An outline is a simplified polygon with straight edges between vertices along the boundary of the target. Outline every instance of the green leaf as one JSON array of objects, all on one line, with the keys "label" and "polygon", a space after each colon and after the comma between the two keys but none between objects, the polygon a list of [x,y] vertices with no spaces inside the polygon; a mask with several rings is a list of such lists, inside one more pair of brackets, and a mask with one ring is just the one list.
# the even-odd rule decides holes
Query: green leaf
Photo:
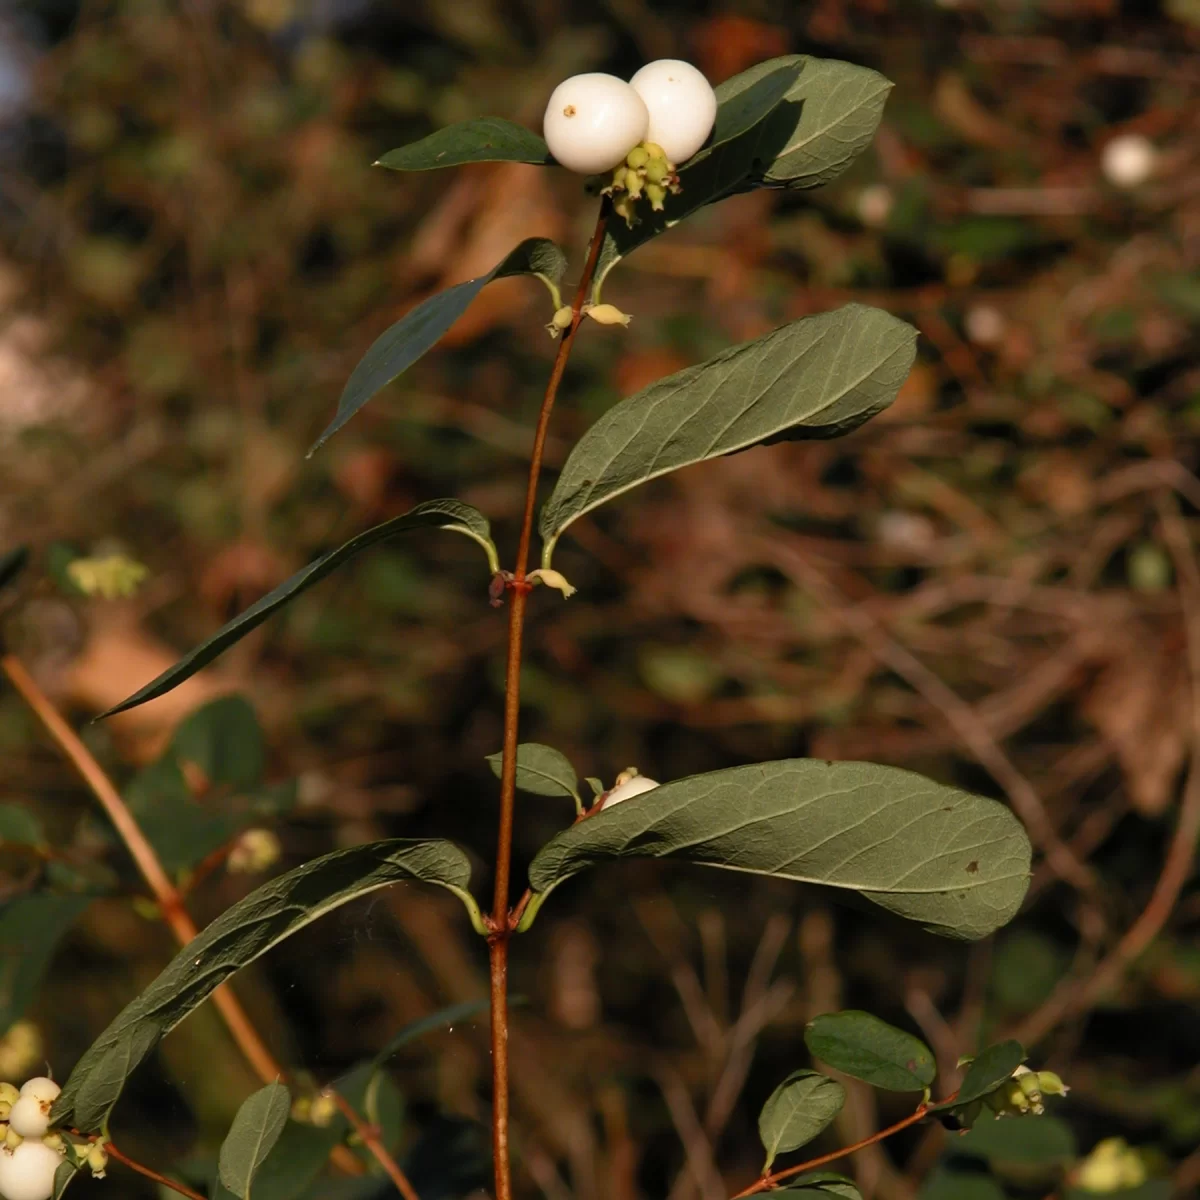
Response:
[{"label": "green leaf", "polygon": [[485,117],[460,122],[443,128],[414,143],[389,151],[378,160],[376,165],[399,171],[422,171],[478,162],[516,162],[546,165],[553,164],[546,141],[525,127],[501,118]]},{"label": "green leaf", "polygon": [[758,1123],[760,1137],[767,1153],[763,1173],[768,1172],[777,1155],[797,1149],[812,1140],[832,1122],[845,1103],[845,1090],[838,1082],[816,1072],[801,1070],[793,1073],[773,1092],[761,1110]]},{"label": "green leaf", "polygon": [[966,1105],[991,1093],[1010,1078],[1026,1057],[1024,1047],[1016,1040],[1008,1040],[987,1048],[970,1063],[957,1094],[953,1099],[931,1107],[930,1111],[942,1111]]},{"label": "green leaf", "polygon": [[543,279],[554,295],[567,266],[564,254],[553,242],[543,238],[532,238],[524,241],[488,273],[435,294],[419,304],[377,338],[352,373],[341,395],[334,418],[308,452],[309,457],[349,421],[375,394],[398,377],[434,346],[466,310],[482,289],[493,280],[518,275],[533,275]]},{"label": "green leaf", "polygon": [[256,1091],[243,1102],[220,1149],[218,1169],[222,1185],[242,1200],[251,1197],[251,1185],[258,1170],[283,1132],[290,1109],[290,1093],[282,1083],[274,1082]]},{"label": "green leaf", "polygon": [[395,1034],[376,1055],[371,1064],[377,1068],[405,1045],[433,1031],[468,1019],[489,1008],[489,1000],[483,999],[449,1006],[406,1025]]},{"label": "green leaf", "polygon": [[338,906],[393,883],[412,879],[445,887],[463,900],[477,929],[483,929],[478,907],[467,890],[471,868],[465,854],[450,842],[391,839],[341,850],[313,860],[266,883],[227,910],[185,947],[153,982],[117,1016],[80,1059],[54,1106],[54,1124],[70,1122],[88,1133],[102,1128],[130,1073],[168,1032],[204,1001],[226,979],[299,930]]},{"label": "green leaf", "polygon": [[748,182],[748,186],[780,186],[797,189],[814,188],[828,183],[843,173],[871,142],[878,127],[892,83],[874,70],[841,61],[803,56],[785,56],[755,65],[718,88],[718,96],[729,96],[756,83],[765,74],[776,71],[784,64],[802,63],[802,69],[785,99],[756,132],[765,152],[758,169]]},{"label": "green leaf", "polygon": [[548,564],[556,541],[572,521],[629,489],[681,467],[776,440],[835,437],[850,432],[893,401],[915,358],[916,330],[882,310],[851,303],[833,312],[797,321],[659,381],[613,407],[577,442],[541,515],[540,529],[545,545],[543,564]]},{"label": "green leaf", "polygon": [[[596,273],[596,299],[608,273],[624,257],[702,207],[736,193],[762,187],[813,188],[830,182],[844,171],[872,140],[892,84],[877,72],[848,63],[791,54],[763,62],[717,86],[718,110],[717,127],[732,131],[718,143],[715,129],[713,147],[703,150],[679,171],[681,192],[667,197],[663,212],[642,214],[642,221],[631,230],[620,220],[611,224],[602,246]],[[771,105],[765,103],[785,81],[788,85]],[[737,113],[746,113],[745,127],[738,131]]]},{"label": "green leaf", "polygon": [[535,896],[526,913],[525,928],[552,889],[581,870],[609,860],[630,857],[674,857],[690,862],[844,889],[942,935],[970,940],[983,937],[1013,917],[1028,887],[1031,849],[1023,828],[1003,804],[933,782],[911,772],[873,764],[796,759],[731,768],[667,783],[562,831],[538,851],[528,873]]},{"label": "green leaf", "polygon": [[177,728],[172,739],[171,748],[177,758],[198,768],[209,784],[243,790],[254,788],[262,782],[266,761],[265,741],[255,710],[243,695],[230,695],[217,698],[191,713]]},{"label": "green leaf", "polygon": [[8,586],[14,582],[27,565],[30,555],[30,550],[28,546],[22,545],[0,554],[0,589]]},{"label": "green leaf", "polygon": [[805,1027],[805,1042],[812,1054],[832,1068],[882,1089],[901,1092],[922,1091],[932,1083],[936,1074],[936,1065],[932,1051],[920,1040],[866,1012],[848,1010],[818,1016]]},{"label": "green leaf", "polygon": [[23,805],[6,803],[0,805],[0,844],[6,843],[33,846],[43,845],[45,839],[41,826],[31,810]]},{"label": "green leaf", "polygon": [[88,897],[36,892],[14,896],[0,907],[0,1032],[5,1031],[24,1015],[33,1001],[59,942],[90,902]]},{"label": "green leaf", "polygon": [[53,1179],[53,1189],[50,1200],[60,1200],[69,1185],[78,1175],[79,1169],[69,1158],[65,1158],[57,1167]]},{"label": "green leaf", "polygon": [[[566,796],[578,799],[576,772],[569,760],[558,751],[550,747],[534,743],[525,743],[518,746],[517,755],[516,786],[524,792],[544,796]],[[497,752],[487,757],[487,761],[498,779],[502,776],[503,752]]]},{"label": "green leaf", "polygon": [[795,1197],[804,1197],[808,1200],[861,1200],[861,1194],[852,1180],[833,1172],[812,1172],[795,1177],[785,1182],[779,1190]]},{"label": "green leaf", "polygon": [[335,1145],[341,1141],[346,1129],[345,1121],[337,1120],[322,1128],[289,1120],[285,1124],[280,1135],[254,1177],[253,1200],[295,1200],[303,1194],[322,1171]]},{"label": "green leaf", "polygon": [[451,499],[438,499],[421,503],[407,513],[371,528],[304,567],[225,625],[213,635],[135,693],[98,717],[103,719],[164,695],[192,676],[280,609],[345,562],[376,543],[422,528],[439,528],[463,534],[490,548],[489,556],[496,554],[489,537],[490,528],[486,518],[473,507]]}]

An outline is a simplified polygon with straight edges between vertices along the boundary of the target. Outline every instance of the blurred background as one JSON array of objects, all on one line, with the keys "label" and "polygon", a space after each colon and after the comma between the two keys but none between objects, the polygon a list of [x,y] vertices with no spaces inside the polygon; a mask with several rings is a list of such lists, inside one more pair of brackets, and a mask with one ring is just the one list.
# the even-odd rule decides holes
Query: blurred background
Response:
[{"label": "blurred background", "polygon": [[[893,408],[845,441],[762,448],[656,482],[576,523],[555,560],[580,593],[534,595],[522,737],[552,744],[605,783],[633,763],[657,779],[794,754],[891,763],[1009,801],[1041,851],[1026,910],[991,942],[963,947],[770,881],[642,863],[589,873],[562,890],[513,951],[515,1142],[521,1196],[722,1200],[758,1174],[757,1109],[787,1071],[808,1065],[804,1021],[836,1007],[864,1007],[927,1038],[953,1087],[957,1057],[1014,1032],[1073,1086],[1038,1136],[962,1151],[943,1129],[919,1127],[845,1165],[877,1200],[1074,1196],[1088,1180],[1133,1197],[1195,1196],[1200,1176],[1200,900],[1179,815],[1200,805],[1200,584],[1195,553],[1200,497],[1200,7],[1195,0],[801,0],[796,3],[600,0],[8,0],[0,6],[0,550],[28,541],[35,560],[3,612],[6,643],[77,725],[121,699],[316,554],[425,498],[456,494],[490,516],[505,563],[513,552],[532,424],[552,354],[547,293],[530,279],[490,286],[445,341],[310,461],[304,457],[359,356],[381,330],[429,293],[487,271],[525,236],[555,237],[579,269],[593,211],[574,176],[512,164],[402,177],[371,167],[378,155],[452,121],[494,113],[537,127],[551,87],[581,69],[629,75],[646,59],[685,56],[718,82],[764,58],[798,51],[872,66],[896,82],[874,148],[820,192],[747,194],[705,211],[621,264],[604,297],[635,316],[630,329],[583,328],[551,431],[549,465],[619,396],[782,322],[855,300],[885,307],[921,329],[919,362]],[[221,848],[247,823],[276,830],[285,867],[332,848],[387,835],[454,837],[476,858],[476,891],[488,889],[498,790],[483,757],[500,746],[504,615],[488,607],[482,556],[467,540],[431,537],[376,547],[166,699],[82,732],[182,879],[204,859],[188,902],[202,924],[265,877],[229,869]],[[25,988],[3,998],[0,1076],[51,1062],[59,1076],[174,949],[92,801],[11,688],[0,687],[4,831],[0,946]],[[486,956],[454,900],[400,887],[328,916],[239,978],[238,990],[279,1056],[321,1083],[363,1060],[408,1020],[486,995]],[[406,1047],[391,1063],[395,1143],[425,1200],[465,1196],[487,1180],[487,1019],[475,1017]],[[254,1079],[207,1009],[185,1023],[136,1077],[113,1122],[122,1149],[159,1167],[209,1159]],[[858,1139],[911,1110],[912,1098],[853,1088],[851,1103],[813,1153]],[[71,561],[115,554],[146,565],[147,581],[129,600],[85,595]],[[572,817],[567,802],[520,798],[517,866]],[[188,735],[215,750],[205,779],[180,770],[178,723],[205,704]],[[56,866],[60,901],[31,939],[30,895]],[[1107,1176],[1078,1164],[1111,1137],[1138,1150]],[[154,1195],[114,1168],[100,1195]],[[308,1195],[347,1195],[332,1179]]]}]

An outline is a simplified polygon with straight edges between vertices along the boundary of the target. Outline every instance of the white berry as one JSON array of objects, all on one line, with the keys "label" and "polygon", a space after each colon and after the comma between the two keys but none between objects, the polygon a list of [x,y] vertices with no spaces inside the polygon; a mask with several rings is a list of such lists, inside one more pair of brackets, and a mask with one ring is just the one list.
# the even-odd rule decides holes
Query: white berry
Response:
[{"label": "white berry", "polygon": [[703,146],[712,130],[717,112],[717,100],[712,87],[702,73],[688,62],[672,59],[663,59],[645,65],[631,78],[630,85],[643,99],[649,112],[649,130],[645,140],[661,146],[670,162],[677,164],[685,163]]},{"label": "white berry", "polygon": [[1104,175],[1112,185],[1123,188],[1136,188],[1146,181],[1154,171],[1158,154],[1153,144],[1142,135],[1130,133],[1118,136],[1107,143],[1102,152],[1101,164]]},{"label": "white berry", "polygon": [[54,1175],[63,1158],[59,1153],[38,1141],[25,1141],[11,1152],[0,1151],[0,1195],[6,1200],[49,1200],[53,1192]]},{"label": "white berry", "polygon": [[602,73],[586,73],[569,78],[558,86],[551,95],[544,118],[543,134],[553,157],[563,166],[579,174],[592,175],[609,171],[621,163],[630,150],[645,139],[649,123],[649,115],[644,101],[630,85],[614,76]]},{"label": "white berry", "polygon": [[603,804],[604,809],[608,809],[614,805],[641,794],[660,786],[658,782],[648,777],[637,774],[619,780],[617,785],[606,794]]},{"label": "white berry", "polygon": [[9,1117],[9,1128],[26,1138],[39,1138],[46,1134],[49,1128],[49,1113],[61,1090],[58,1084],[46,1077],[38,1077],[28,1081],[22,1086],[17,1100],[13,1103]]}]

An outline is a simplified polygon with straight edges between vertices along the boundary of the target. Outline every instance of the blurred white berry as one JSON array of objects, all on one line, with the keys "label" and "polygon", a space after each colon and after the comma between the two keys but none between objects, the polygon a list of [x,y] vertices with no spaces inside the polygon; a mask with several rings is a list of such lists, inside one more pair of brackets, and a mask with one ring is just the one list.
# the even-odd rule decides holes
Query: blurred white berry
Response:
[{"label": "blurred white berry", "polygon": [[882,227],[887,221],[893,207],[893,196],[891,188],[881,182],[864,187],[858,196],[856,207],[858,217],[863,225],[874,228]]},{"label": "blurred white berry", "polygon": [[545,112],[543,134],[552,155],[562,166],[580,174],[591,175],[609,171],[622,162],[631,149],[645,139],[649,123],[649,115],[642,97],[627,83],[614,76],[602,73],[586,73],[569,78],[554,89]]},{"label": "blurred white berry", "polygon": [[264,829],[247,829],[240,834],[227,859],[227,869],[232,873],[260,873],[271,867],[280,857],[282,850],[280,840],[274,832]]},{"label": "blurred white berry", "polygon": [[603,808],[605,809],[660,786],[658,782],[648,777],[640,775],[635,768],[631,768],[618,776],[615,786],[604,795]]},{"label": "blurred white berry", "polygon": [[643,99],[649,112],[649,130],[645,139],[662,147],[668,160],[676,164],[684,163],[700,150],[712,131],[717,111],[717,100],[712,87],[702,73],[689,63],[674,59],[662,59],[645,65],[631,78],[630,85]]},{"label": "blurred white berry", "polygon": [[1131,133],[1121,135],[1108,142],[1102,151],[1101,164],[1104,175],[1112,185],[1122,188],[1135,188],[1146,182],[1156,168],[1157,152],[1153,144],[1143,135]]},{"label": "blurred white berry", "polygon": [[0,1151],[0,1195],[6,1200],[48,1200],[52,1196],[54,1175],[63,1158],[59,1153],[37,1140],[24,1142],[11,1152]]},{"label": "blurred white berry", "polygon": [[981,346],[994,346],[1002,340],[1007,324],[1003,315],[996,308],[986,305],[977,305],[968,310],[965,316],[964,325],[968,338],[974,343]]}]

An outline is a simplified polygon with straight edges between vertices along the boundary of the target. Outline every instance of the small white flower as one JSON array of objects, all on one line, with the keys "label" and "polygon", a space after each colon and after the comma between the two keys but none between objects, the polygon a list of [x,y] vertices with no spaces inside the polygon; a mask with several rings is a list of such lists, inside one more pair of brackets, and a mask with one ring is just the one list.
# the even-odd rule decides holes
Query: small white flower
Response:
[{"label": "small white flower", "polygon": [[712,131],[717,111],[717,100],[712,87],[702,73],[689,63],[675,59],[662,59],[645,65],[632,77],[630,84],[644,100],[649,113],[649,129],[645,140],[661,147],[669,161],[675,164],[684,163],[700,150]]},{"label": "small white flower", "polygon": [[559,85],[551,95],[544,118],[543,133],[551,154],[563,166],[579,174],[592,175],[610,171],[625,159],[630,150],[645,138],[650,117],[641,96],[625,81],[604,73],[587,73],[571,77]]},{"label": "small white flower", "polygon": [[1130,133],[1116,136],[1104,146],[1101,158],[1102,171],[1108,181],[1116,187],[1133,189],[1147,181],[1153,173],[1157,162],[1157,150],[1147,138],[1140,134]]}]

